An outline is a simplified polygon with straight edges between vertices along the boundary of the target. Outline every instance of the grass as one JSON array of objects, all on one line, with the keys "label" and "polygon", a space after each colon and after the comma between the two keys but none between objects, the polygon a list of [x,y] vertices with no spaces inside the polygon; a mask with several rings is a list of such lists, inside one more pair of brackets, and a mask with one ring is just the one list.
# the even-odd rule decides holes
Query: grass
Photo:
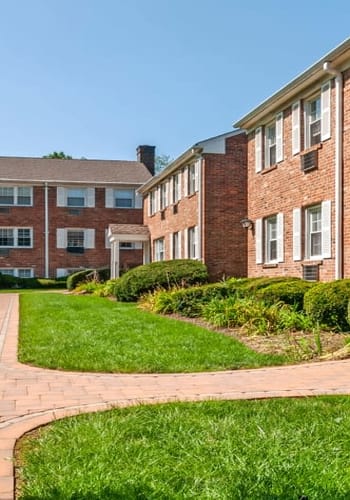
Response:
[{"label": "grass", "polygon": [[36,439],[28,438],[21,442],[19,456],[20,500],[102,500],[161,499],[278,500],[301,499],[344,500],[350,498],[350,399],[346,397],[321,397],[309,399],[186,403],[169,404],[157,406],[142,406],[65,419],[37,431]]},{"label": "grass", "polygon": [[44,367],[69,370],[132,373],[192,372],[233,369],[281,364],[287,361],[283,356],[259,354],[251,350],[233,338],[218,334],[195,325],[155,315],[138,309],[135,304],[119,303],[96,297],[63,295],[59,294],[29,294],[20,296],[20,317],[19,358],[22,362]]}]

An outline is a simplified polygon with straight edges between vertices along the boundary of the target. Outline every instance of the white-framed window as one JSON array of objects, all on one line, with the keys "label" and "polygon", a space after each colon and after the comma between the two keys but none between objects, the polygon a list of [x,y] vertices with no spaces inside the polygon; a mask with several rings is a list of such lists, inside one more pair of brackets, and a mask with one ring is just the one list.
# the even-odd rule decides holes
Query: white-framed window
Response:
[{"label": "white-framed window", "polygon": [[277,233],[277,215],[275,215],[265,219],[265,262],[277,262],[277,246],[278,242]]},{"label": "white-framed window", "polygon": [[163,261],[165,258],[165,249],[164,238],[161,238],[154,240],[154,260],[157,261]]},{"label": "white-framed window", "polygon": [[21,278],[31,278],[35,275],[32,268],[0,268],[0,273],[4,275],[8,275]]},{"label": "white-framed window", "polygon": [[304,146],[306,149],[330,138],[331,136],[331,82],[329,80],[321,86],[321,91],[315,95],[306,100],[304,104],[305,118],[305,142]]},{"label": "white-framed window", "polygon": [[0,230],[0,247],[7,248],[32,248],[33,238],[33,232],[32,228],[24,228],[2,227]]},{"label": "white-framed window", "polygon": [[188,228],[188,258],[193,259],[197,259],[198,257],[198,230],[197,226],[192,227]]},{"label": "white-framed window", "polygon": [[86,207],[91,208],[95,207],[95,188],[79,187],[75,186],[65,187],[57,186],[57,206],[59,207],[82,208]]},{"label": "white-framed window", "polygon": [[164,210],[167,207],[168,203],[168,195],[167,197],[168,191],[168,187],[167,182],[163,182],[160,186],[160,210]]},{"label": "white-framed window", "polygon": [[283,128],[284,124],[283,117],[283,112],[277,113],[273,122],[271,122],[265,126],[258,127],[255,131],[255,170],[257,173],[264,169],[272,166],[284,160]]},{"label": "white-framed window", "polygon": [[265,168],[276,164],[276,123],[274,122],[265,127]]},{"label": "white-framed window", "polygon": [[306,211],[306,254],[309,259],[322,258],[322,209],[321,204],[310,207]]},{"label": "white-framed window", "polygon": [[181,257],[181,235],[179,231],[177,232],[172,233],[171,237],[172,239],[172,259],[180,259]]},{"label": "white-framed window", "polygon": [[58,228],[56,231],[56,244],[57,248],[61,248],[72,249],[73,252],[75,248],[76,249],[91,249],[95,248],[95,229],[71,228]]},{"label": "white-framed window", "polygon": [[172,201],[174,204],[178,202],[180,200],[181,196],[181,176],[180,172],[179,172],[174,175],[173,176],[173,181],[172,188],[173,186],[172,195]]},{"label": "white-framed window", "polygon": [[[332,257],[331,224],[331,200],[325,200],[320,203],[304,208],[293,208],[293,261],[302,260],[304,254],[304,259],[315,260],[330,258]],[[304,232],[301,230],[304,226]]]},{"label": "white-framed window", "polygon": [[255,240],[256,262],[258,264],[265,264],[283,262],[284,258],[284,217],[283,213],[278,213],[262,219],[257,219],[255,222]]},{"label": "white-framed window", "polygon": [[137,189],[130,187],[123,188],[105,188],[105,204],[106,208],[131,209],[138,208],[142,209],[143,202],[142,195],[135,190]]},{"label": "white-framed window", "polygon": [[188,179],[187,183],[188,191],[188,195],[194,194],[196,191],[197,184],[196,179],[196,166],[195,164],[191,164],[190,166],[189,164],[187,171]]},{"label": "white-framed window", "polygon": [[155,214],[157,209],[156,204],[156,200],[157,192],[156,190],[152,190],[149,194],[149,215],[153,215]]},{"label": "white-framed window", "polygon": [[26,186],[0,186],[0,206],[32,206],[33,202],[33,188]]}]

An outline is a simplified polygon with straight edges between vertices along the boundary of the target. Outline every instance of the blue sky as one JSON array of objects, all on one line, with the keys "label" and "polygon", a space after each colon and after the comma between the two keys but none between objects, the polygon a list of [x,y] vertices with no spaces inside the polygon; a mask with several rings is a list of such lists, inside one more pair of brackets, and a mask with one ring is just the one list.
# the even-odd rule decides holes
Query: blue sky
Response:
[{"label": "blue sky", "polygon": [[166,154],[174,158],[195,142],[231,130],[234,122],[349,36],[350,3],[346,0],[295,0],[291,2],[249,0],[0,0],[0,156],[41,156],[55,150],[63,151],[77,158],[134,159],[136,147],[140,144],[156,145],[158,154]]}]

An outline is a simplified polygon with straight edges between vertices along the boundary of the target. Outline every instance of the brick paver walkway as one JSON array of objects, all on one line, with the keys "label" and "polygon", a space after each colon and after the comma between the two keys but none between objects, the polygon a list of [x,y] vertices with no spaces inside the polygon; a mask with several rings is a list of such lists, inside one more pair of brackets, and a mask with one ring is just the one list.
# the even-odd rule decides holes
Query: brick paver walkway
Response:
[{"label": "brick paver walkway", "polygon": [[0,294],[0,500],[14,500],[14,484],[13,451],[16,440],[26,432],[36,427],[57,419],[82,413],[104,410],[117,406],[125,406],[141,403],[155,403],[173,401],[195,401],[213,399],[249,399],[279,397],[311,396],[329,394],[350,394],[350,361],[324,362],[293,366],[233,371],[189,374],[122,375],[62,372],[26,366],[17,362],[18,302],[18,294]]}]

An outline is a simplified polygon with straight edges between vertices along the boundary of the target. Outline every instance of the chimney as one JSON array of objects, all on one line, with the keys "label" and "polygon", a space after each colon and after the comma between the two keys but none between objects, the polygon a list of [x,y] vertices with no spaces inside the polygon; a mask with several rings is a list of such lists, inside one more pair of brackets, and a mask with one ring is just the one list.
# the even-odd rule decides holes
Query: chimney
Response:
[{"label": "chimney", "polygon": [[153,176],[154,176],[155,172],[155,146],[144,145],[140,145],[137,149],[137,160],[145,165]]}]

